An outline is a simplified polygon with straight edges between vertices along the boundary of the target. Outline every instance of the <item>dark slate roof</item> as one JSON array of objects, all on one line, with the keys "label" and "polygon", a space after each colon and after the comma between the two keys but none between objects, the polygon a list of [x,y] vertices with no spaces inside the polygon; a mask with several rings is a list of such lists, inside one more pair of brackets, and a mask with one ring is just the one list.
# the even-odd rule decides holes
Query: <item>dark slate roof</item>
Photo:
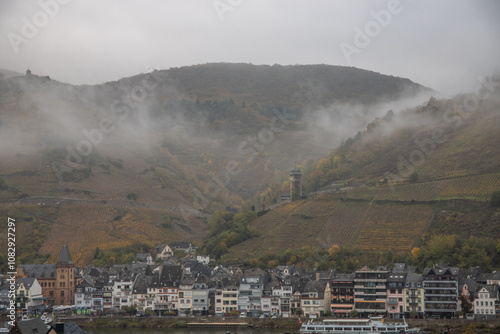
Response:
[{"label": "dark slate roof", "polygon": [[[86,332],[81,329],[77,324],[73,322],[68,322],[70,323],[65,323],[63,324],[64,326],[63,332],[56,332],[59,334],[86,334]],[[55,329],[58,326],[54,326]]]},{"label": "dark slate roof", "polygon": [[475,289],[476,285],[476,279],[474,278],[465,278],[467,279],[462,279],[459,285],[459,289],[460,291],[463,289],[464,285],[467,285],[467,287],[470,293],[474,296]]},{"label": "dark slate roof", "polygon": [[74,264],[74,262],[73,262],[67,245],[63,245],[59,257],[57,264]]},{"label": "dark slate roof", "polygon": [[100,273],[98,269],[94,268],[92,268],[89,272],[89,276],[95,277],[99,277],[100,275]]},{"label": "dark slate roof", "polygon": [[160,285],[165,286],[173,286],[178,287],[180,282],[182,278],[182,269],[180,265],[163,265],[161,269],[161,273],[159,279]]},{"label": "dark slate roof", "polygon": [[354,282],[354,274],[338,273],[336,273],[332,278],[331,282],[337,282],[335,281],[342,282]]},{"label": "dark slate roof", "polygon": [[417,266],[407,266],[406,268],[406,272],[409,273],[416,273],[417,271]]},{"label": "dark slate roof", "polygon": [[301,174],[300,169],[296,166],[291,170],[290,174]]},{"label": "dark slate roof", "polygon": [[155,266],[148,265],[145,270],[144,275],[147,276],[155,276],[153,272],[153,271],[155,268]]},{"label": "dark slate roof", "polygon": [[16,288],[17,288],[21,285],[19,284],[23,284],[25,288],[30,289],[34,282],[35,282],[35,278],[19,278],[16,282]]},{"label": "dark slate roof", "polygon": [[479,284],[476,287],[476,291],[478,294],[480,290],[484,288],[485,289],[487,290],[490,296],[490,298],[498,298],[499,294],[499,286],[495,284],[487,284],[483,285]]},{"label": "dark slate roof", "polygon": [[172,248],[179,249],[187,249],[191,247],[191,243],[189,242],[185,242],[181,241],[179,242],[175,242],[171,244],[172,246]]},{"label": "dark slate roof", "polygon": [[139,261],[147,261],[148,256],[150,256],[150,254],[148,253],[138,253],[137,252],[136,257]]},{"label": "dark slate roof", "polygon": [[148,287],[156,287],[157,285],[157,281],[155,277],[145,276],[138,276],[135,281],[133,285],[133,293],[146,293]]},{"label": "dark slate roof", "polygon": [[405,270],[406,264],[404,263],[395,263],[392,270],[393,273],[398,273],[405,272]]},{"label": "dark slate roof", "polygon": [[86,280],[84,279],[81,283],[76,286],[75,288],[82,288],[91,287],[94,285],[92,284]]},{"label": "dark slate roof", "polygon": [[48,333],[49,331],[43,321],[39,318],[34,318],[36,319],[32,319],[19,321],[16,324],[17,327],[22,334],[28,333],[29,334],[37,333],[39,334],[43,333],[44,334]]},{"label": "dark slate roof", "polygon": [[303,291],[303,292],[307,293],[308,292],[318,292],[318,296],[321,298],[322,297],[324,297],[325,290],[327,285],[327,282],[321,281],[308,281],[306,285]]},{"label": "dark slate roof", "polygon": [[389,273],[389,275],[387,277],[387,282],[405,282],[406,276],[407,274],[403,272],[397,272],[395,273]]},{"label": "dark slate roof", "polygon": [[26,274],[31,278],[32,277],[39,279],[40,278],[56,278],[56,266],[53,264],[26,264],[28,265],[23,265],[23,269]]},{"label": "dark slate roof", "polygon": [[190,268],[192,273],[195,274],[201,274],[206,276],[209,277],[211,276],[211,270],[205,265],[199,262],[195,262],[197,263],[191,263]]},{"label": "dark slate roof", "polygon": [[413,273],[409,273],[406,277],[406,278],[405,282],[409,282],[407,283],[414,282],[422,282],[423,280],[423,275],[421,274]]},{"label": "dark slate roof", "polygon": [[442,276],[449,275],[456,276],[458,275],[460,271],[459,267],[435,266],[437,267],[431,268],[425,268],[424,273],[423,272],[424,277],[431,275],[434,276]]},{"label": "dark slate roof", "polygon": [[484,281],[489,280],[500,280],[500,271],[495,271],[497,272],[482,274]]},{"label": "dark slate roof", "polygon": [[460,275],[461,279],[467,279],[476,278],[482,275],[484,272],[481,267],[473,267],[468,269],[460,271]]}]

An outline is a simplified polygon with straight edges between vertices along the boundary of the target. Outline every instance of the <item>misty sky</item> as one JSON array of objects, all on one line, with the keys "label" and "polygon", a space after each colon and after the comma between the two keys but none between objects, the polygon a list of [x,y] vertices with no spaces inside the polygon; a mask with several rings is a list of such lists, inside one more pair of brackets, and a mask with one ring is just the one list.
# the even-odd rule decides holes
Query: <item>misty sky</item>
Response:
[{"label": "misty sky", "polygon": [[[452,0],[394,1],[228,0],[187,1],[183,0],[134,1],[130,0],[48,0],[35,1],[0,0],[0,68],[23,72],[29,67],[34,74],[48,75],[55,79],[75,84],[91,84],[114,80],[146,71],[148,67],[162,69],[211,62],[240,62],[258,64],[326,64],[358,67],[396,76],[405,77],[444,93],[468,92],[478,85],[477,76],[487,76],[500,67],[500,2],[493,0],[466,1]],[[369,41],[360,37],[359,31],[370,33]],[[340,45],[347,47],[350,52],[347,58]],[[389,13],[390,17],[380,14],[378,23],[374,13]]]}]

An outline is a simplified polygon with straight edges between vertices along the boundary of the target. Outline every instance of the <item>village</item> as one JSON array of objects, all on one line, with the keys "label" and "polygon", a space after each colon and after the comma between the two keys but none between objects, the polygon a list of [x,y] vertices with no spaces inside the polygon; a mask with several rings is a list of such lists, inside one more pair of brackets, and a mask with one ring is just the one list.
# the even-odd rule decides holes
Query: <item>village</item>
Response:
[{"label": "village", "polygon": [[[204,316],[226,317],[289,318],[297,315],[310,318],[329,317],[362,317],[381,315],[390,318],[459,318],[493,320],[500,316],[500,272],[488,273],[477,267],[464,270],[439,264],[418,274],[415,267],[396,262],[392,268],[382,267],[375,268],[361,267],[353,273],[341,273],[334,270],[322,271],[310,271],[292,266],[279,266],[267,269],[242,269],[236,266],[227,266],[213,263],[209,256],[195,256],[195,248],[188,242],[178,242],[170,245],[162,244],[155,247],[155,254],[148,253],[138,254],[134,263],[109,267],[76,267],[67,246],[62,247],[57,264],[19,264],[17,268],[15,297],[17,317],[36,317],[48,312],[58,316],[68,315],[109,316],[131,315],[136,316],[177,316],[181,317]],[[7,276],[3,276],[0,292],[0,305],[6,311],[9,302]],[[182,251],[183,257],[174,256],[174,250]]]}]

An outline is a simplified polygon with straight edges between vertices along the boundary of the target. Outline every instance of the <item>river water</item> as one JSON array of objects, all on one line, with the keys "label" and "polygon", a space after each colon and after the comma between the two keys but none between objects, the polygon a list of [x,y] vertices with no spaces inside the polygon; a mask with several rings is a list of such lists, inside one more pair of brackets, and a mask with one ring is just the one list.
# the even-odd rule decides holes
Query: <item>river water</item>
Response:
[{"label": "river water", "polygon": [[[280,329],[280,330],[273,329],[273,330],[268,329],[264,329],[260,330],[248,328],[230,329],[225,330],[219,329],[215,330],[205,329],[174,329],[170,328],[158,329],[152,329],[148,328],[144,329],[140,328],[106,328],[98,329],[82,328],[89,334],[160,334],[206,334],[225,334],[228,330],[231,334],[235,333],[242,334],[275,334],[288,332],[293,334],[293,330]],[[299,332],[296,329],[295,332]]]}]

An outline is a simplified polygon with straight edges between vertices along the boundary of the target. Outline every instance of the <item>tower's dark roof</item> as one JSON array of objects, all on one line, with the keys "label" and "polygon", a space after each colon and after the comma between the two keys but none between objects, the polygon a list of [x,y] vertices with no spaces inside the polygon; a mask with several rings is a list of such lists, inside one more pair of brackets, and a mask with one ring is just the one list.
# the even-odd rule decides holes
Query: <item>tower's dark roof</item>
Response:
[{"label": "tower's dark roof", "polygon": [[74,264],[74,262],[73,262],[70,254],[67,245],[63,245],[57,264]]},{"label": "tower's dark roof", "polygon": [[294,167],[291,171],[290,174],[301,174],[300,169],[298,167]]}]

